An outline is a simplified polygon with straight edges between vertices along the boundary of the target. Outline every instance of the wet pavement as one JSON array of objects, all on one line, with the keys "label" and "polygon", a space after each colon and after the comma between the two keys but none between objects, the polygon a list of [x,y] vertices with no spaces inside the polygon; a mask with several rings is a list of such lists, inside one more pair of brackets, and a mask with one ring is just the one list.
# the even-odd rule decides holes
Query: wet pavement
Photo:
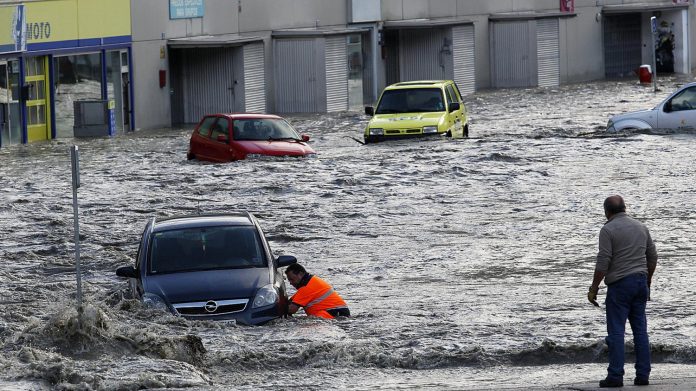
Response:
[{"label": "wet pavement", "polygon": [[[609,115],[653,106],[686,79],[661,79],[659,93],[631,81],[609,81],[556,88],[482,91],[465,98],[471,117],[470,140],[424,139],[361,145],[349,137],[360,138],[368,118],[357,113],[287,117],[299,131],[310,134],[319,156],[314,159],[258,159],[227,164],[210,164],[185,160],[190,128],[141,132],[107,139],[66,139],[0,149],[0,337],[0,389],[127,389],[150,388],[235,389],[487,389],[542,387],[594,383],[605,376],[604,315],[584,298],[592,275],[598,233],[604,221],[601,206],[605,196],[619,192],[626,200],[629,212],[649,226],[660,256],[648,310],[655,383],[692,376],[696,359],[696,328],[693,218],[696,214],[696,186],[692,176],[694,132],[607,134],[603,131]],[[329,322],[300,316],[257,327],[186,320],[147,309],[129,298],[125,281],[114,276],[116,267],[131,264],[148,217],[206,212],[248,210],[256,214],[276,254],[293,254],[312,272],[329,281],[348,302],[353,318]],[[69,146],[79,144],[81,155],[80,221],[85,307],[82,330],[76,322]],[[627,379],[632,379],[632,366],[627,364]],[[629,333],[626,352],[632,360]]]}]

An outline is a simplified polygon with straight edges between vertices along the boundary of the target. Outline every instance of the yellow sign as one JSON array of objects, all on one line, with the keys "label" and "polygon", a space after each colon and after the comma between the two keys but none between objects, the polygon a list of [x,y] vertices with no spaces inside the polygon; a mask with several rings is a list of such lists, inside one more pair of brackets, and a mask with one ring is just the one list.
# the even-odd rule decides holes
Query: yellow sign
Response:
[{"label": "yellow sign", "polygon": [[[130,0],[49,0],[43,1],[30,2],[23,5],[26,14],[25,35],[27,44],[56,42],[125,36],[131,36],[130,7]],[[5,6],[0,8],[0,48],[5,49],[16,42],[13,35],[16,29],[13,23],[17,6]]]}]

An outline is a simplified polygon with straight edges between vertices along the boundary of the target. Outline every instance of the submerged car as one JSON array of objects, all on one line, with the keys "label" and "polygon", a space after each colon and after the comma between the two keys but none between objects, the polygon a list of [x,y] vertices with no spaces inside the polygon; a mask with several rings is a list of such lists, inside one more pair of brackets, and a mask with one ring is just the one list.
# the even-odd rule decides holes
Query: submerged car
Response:
[{"label": "submerged car", "polygon": [[614,132],[636,130],[666,130],[670,131],[679,130],[692,130],[696,129],[696,83],[690,83],[681,87],[671,94],[659,104],[650,110],[646,110],[631,112],[614,116],[608,121],[607,128],[607,132]]},{"label": "submerged car", "polygon": [[262,324],[287,314],[287,297],[284,276],[278,269],[297,262],[294,256],[273,257],[268,243],[255,217],[250,212],[219,215],[193,215],[157,220],[153,217],[147,224],[136,256],[135,265],[121,267],[116,270],[117,276],[129,278],[130,288],[134,297],[140,299],[146,306],[169,311],[174,314],[190,319],[213,320],[235,320],[240,323],[252,325]]},{"label": "submerged car", "polygon": [[227,162],[254,157],[267,156],[290,157],[307,157],[316,156],[316,151],[306,143],[311,139],[308,135],[300,134],[284,119],[276,115],[258,114],[211,114],[203,117],[192,133],[187,156],[189,160],[193,159],[216,162]]},{"label": "submerged car", "polygon": [[450,80],[439,81],[412,81],[396,83],[385,88],[378,101],[376,108],[369,106],[365,107],[365,114],[372,116],[364,132],[364,142],[368,143],[390,139],[417,137],[433,135],[446,135],[452,137],[468,137],[469,128],[467,111],[456,83]]}]

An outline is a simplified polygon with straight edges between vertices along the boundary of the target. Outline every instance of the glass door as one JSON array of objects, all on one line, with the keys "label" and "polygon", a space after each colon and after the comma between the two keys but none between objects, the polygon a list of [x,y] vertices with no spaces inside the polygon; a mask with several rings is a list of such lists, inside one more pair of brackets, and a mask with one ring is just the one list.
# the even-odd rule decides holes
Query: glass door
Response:
[{"label": "glass door", "polygon": [[27,131],[27,138],[28,142],[40,140],[47,140],[51,138],[50,129],[47,119],[49,116],[47,101],[47,89],[48,85],[47,74],[48,63],[47,57],[30,57],[25,59],[25,86],[28,90],[26,101]]},{"label": "glass door", "polygon": [[21,126],[18,97],[19,65],[18,60],[0,60],[0,146],[4,146],[22,143],[21,130]]},{"label": "glass door", "polygon": [[357,34],[347,36],[348,81],[349,110],[360,111],[363,104],[363,67],[362,38],[360,34]]}]

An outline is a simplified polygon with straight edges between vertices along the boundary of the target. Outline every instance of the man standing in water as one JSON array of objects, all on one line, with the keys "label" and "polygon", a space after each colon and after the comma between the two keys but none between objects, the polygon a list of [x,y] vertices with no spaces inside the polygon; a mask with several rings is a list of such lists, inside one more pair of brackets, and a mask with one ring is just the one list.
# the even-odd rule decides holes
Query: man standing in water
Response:
[{"label": "man standing in water", "polygon": [[636,373],[634,385],[648,385],[651,368],[650,350],[647,330],[646,305],[649,295],[651,282],[657,261],[657,252],[647,227],[625,213],[625,203],[621,196],[613,195],[604,200],[604,210],[607,221],[599,233],[599,247],[593,281],[588,293],[588,300],[595,305],[600,284],[603,278],[608,288],[605,305],[608,337],[606,337],[609,353],[608,376],[599,383],[599,387],[622,387],[624,371],[624,338],[626,321],[628,318],[633,334],[636,359],[635,367]]},{"label": "man standing in water", "polygon": [[304,307],[306,314],[310,316],[316,316],[329,319],[333,319],[337,316],[350,316],[350,312],[345,302],[337,292],[326,282],[318,277],[307,273],[304,267],[298,264],[293,264],[288,266],[285,272],[289,282],[297,289],[296,294],[290,299],[290,303],[288,307],[288,313],[293,314],[297,312],[299,308]]}]

